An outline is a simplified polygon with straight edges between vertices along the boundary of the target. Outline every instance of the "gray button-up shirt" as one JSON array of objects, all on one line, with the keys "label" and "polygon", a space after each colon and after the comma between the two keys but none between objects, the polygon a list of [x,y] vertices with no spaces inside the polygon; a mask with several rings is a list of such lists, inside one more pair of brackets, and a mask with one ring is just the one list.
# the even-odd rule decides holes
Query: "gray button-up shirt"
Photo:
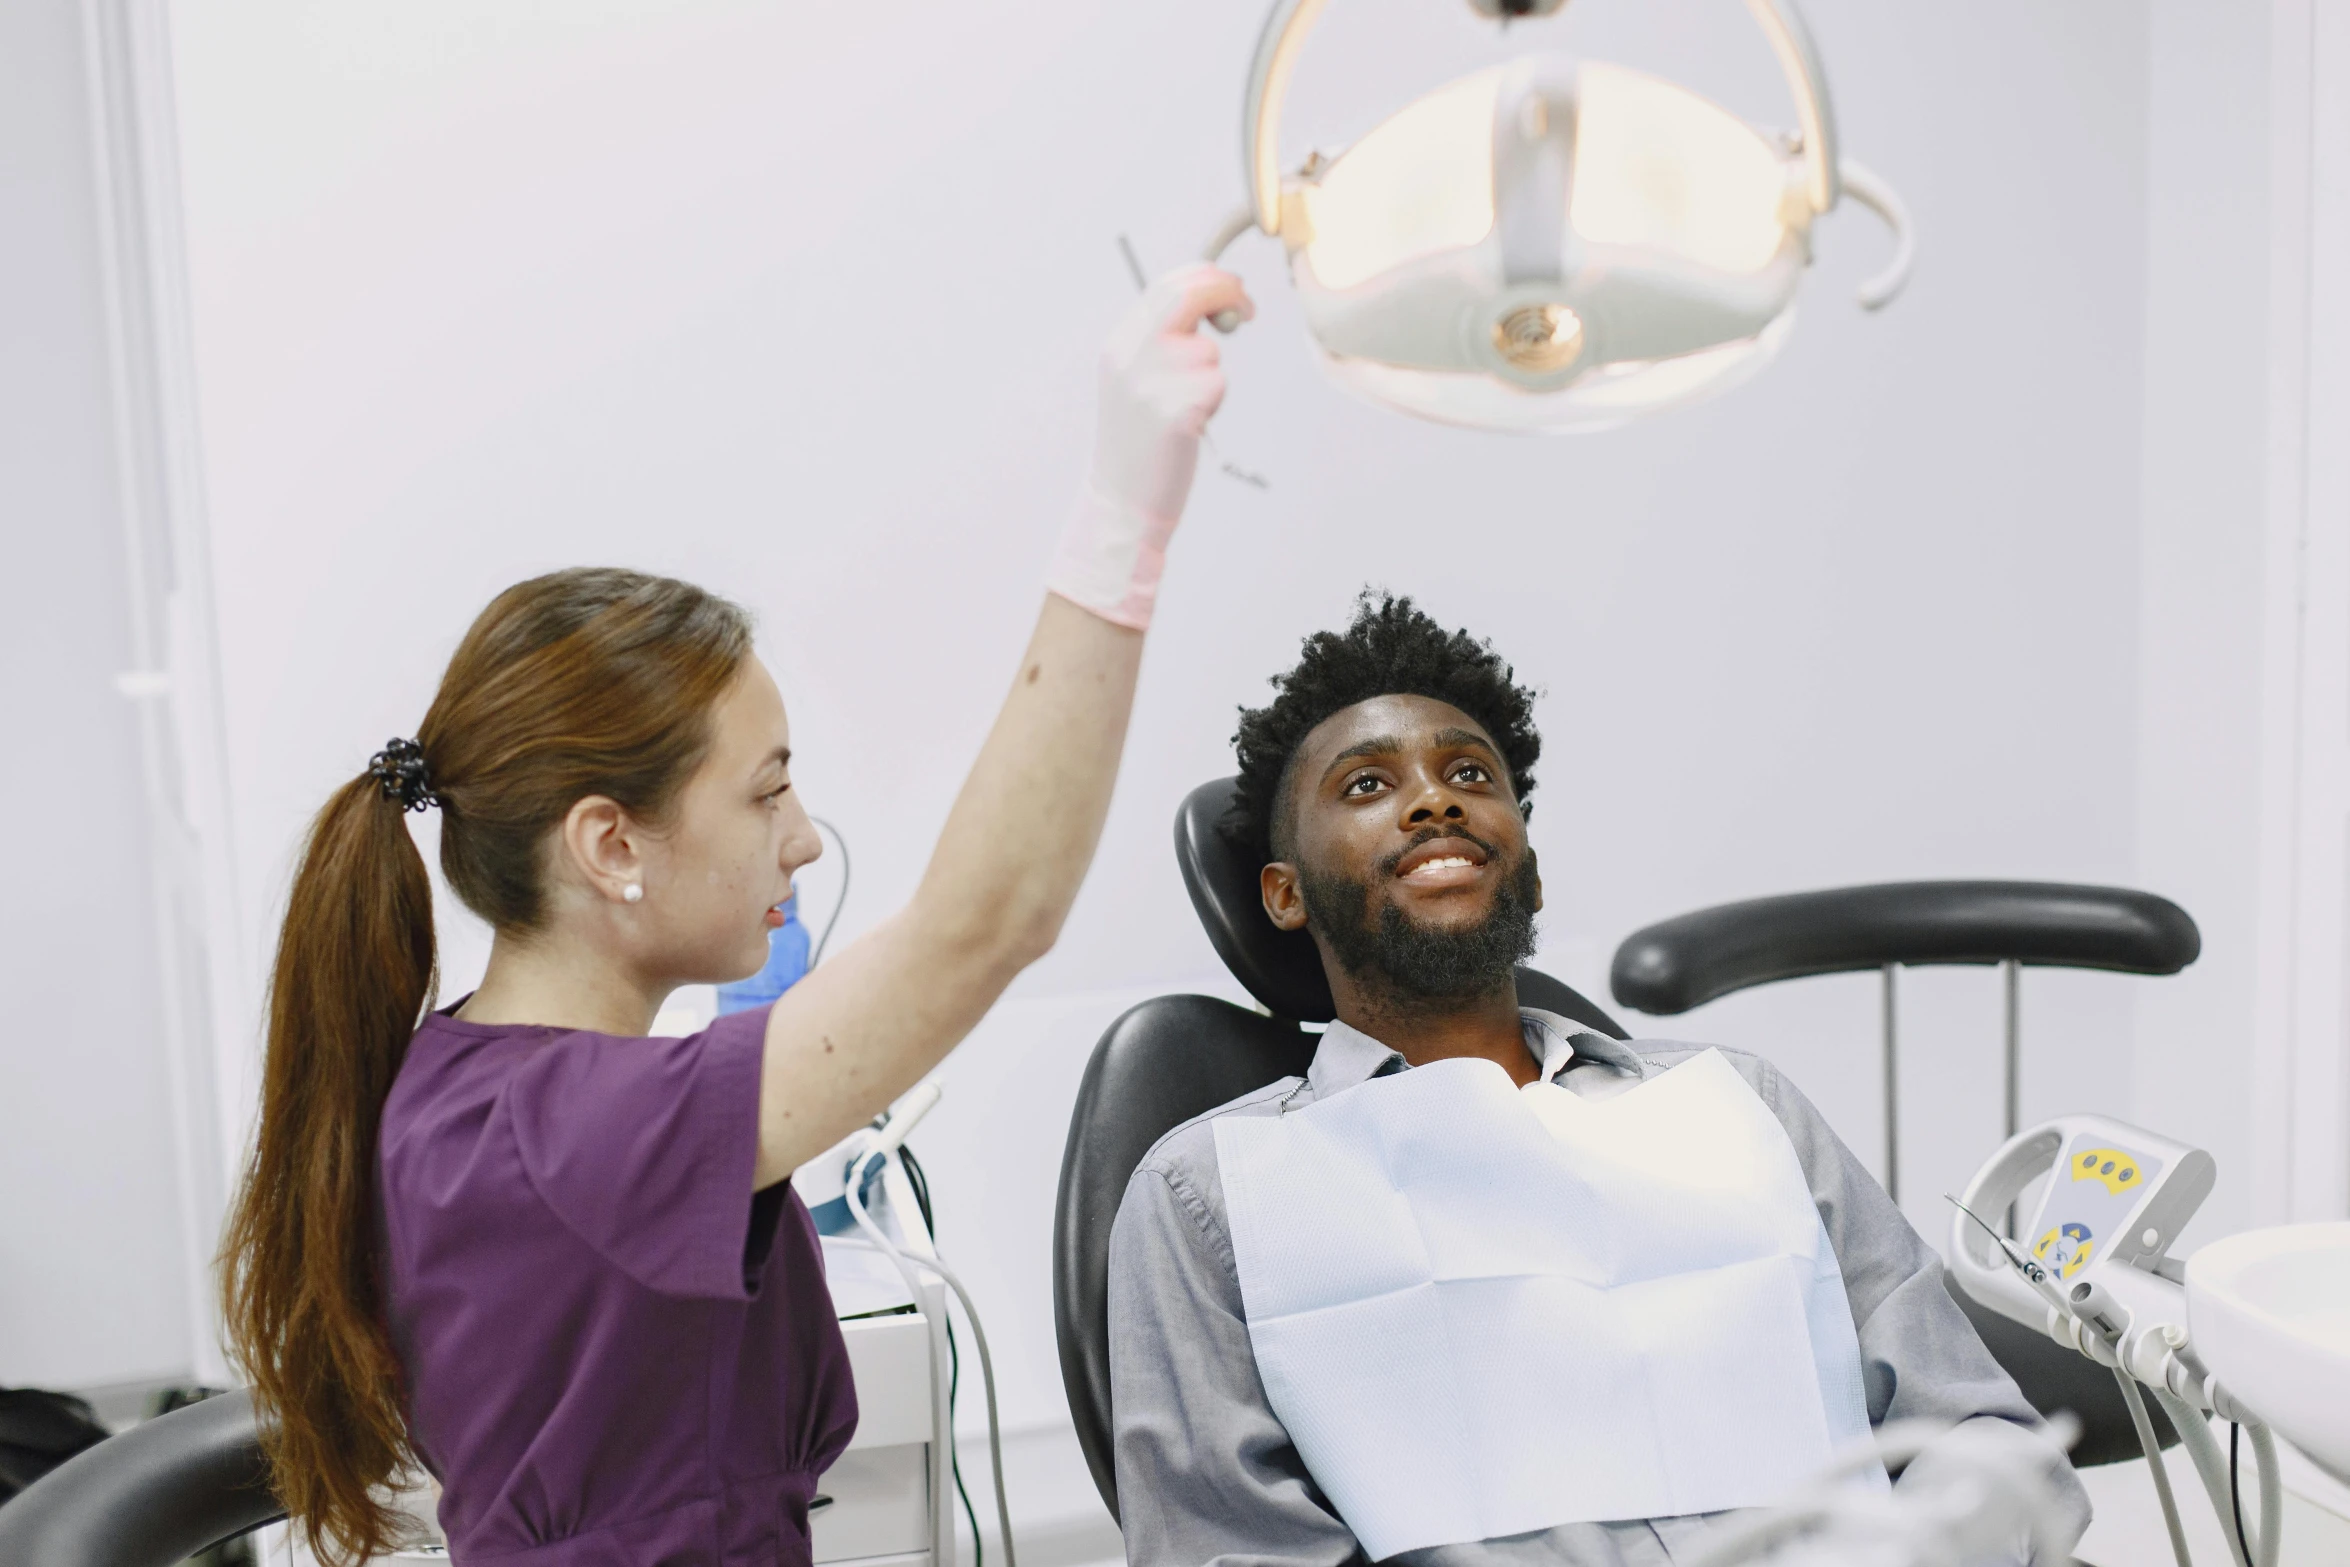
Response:
[{"label": "gray button-up shirt", "polygon": [[[1211,1124],[1218,1115],[1274,1116],[1407,1066],[1401,1055],[1343,1023],[1331,1024],[1304,1079],[1285,1079],[1177,1128],[1155,1145],[1132,1176],[1115,1224],[1110,1254],[1109,1318],[1118,1492],[1127,1557],[1134,1567],[1345,1567],[1365,1554],[1321,1492],[1265,1396],[1249,1340]],[[2038,1418],[1945,1292],[1940,1260],[1807,1100],[1767,1062],[1743,1051],[1722,1052],[1779,1120],[1798,1155],[1840,1265],[1859,1338],[1870,1418],[1984,1419],[2032,1427]],[[1395,1559],[1419,1567],[1665,1567],[1685,1557],[1709,1516],[1566,1525],[1523,1535],[1409,1551]],[[1545,1077],[1585,1097],[1609,1097],[1707,1047],[1607,1039],[1556,1015],[1525,1010],[1526,1041]],[[2077,1481],[2058,1458],[2045,1467],[2085,1529],[2090,1509]]]}]

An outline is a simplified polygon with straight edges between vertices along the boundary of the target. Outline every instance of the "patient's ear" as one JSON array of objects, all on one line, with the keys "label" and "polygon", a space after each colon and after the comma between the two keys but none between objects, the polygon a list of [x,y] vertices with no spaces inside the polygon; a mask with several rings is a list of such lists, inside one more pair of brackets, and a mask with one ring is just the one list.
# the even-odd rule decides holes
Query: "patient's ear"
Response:
[{"label": "patient's ear", "polygon": [[1260,872],[1260,889],[1263,906],[1271,922],[1282,931],[1293,931],[1305,928],[1307,918],[1296,868],[1284,861],[1263,866]]}]

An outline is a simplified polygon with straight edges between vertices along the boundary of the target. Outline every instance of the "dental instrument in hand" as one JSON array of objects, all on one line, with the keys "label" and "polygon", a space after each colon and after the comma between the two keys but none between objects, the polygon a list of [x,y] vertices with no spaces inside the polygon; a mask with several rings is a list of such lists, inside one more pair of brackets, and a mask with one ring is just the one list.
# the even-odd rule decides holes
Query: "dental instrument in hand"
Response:
[{"label": "dental instrument in hand", "polygon": [[[1215,457],[1222,472],[1240,482],[1265,490],[1270,488],[1269,481],[1261,475],[1240,467],[1223,454],[1212,433],[1203,431],[1201,438],[1208,452]],[[1120,233],[1116,242],[1139,292],[1148,288],[1147,276],[1127,236]],[[1211,320],[1219,331],[1230,332],[1236,328],[1238,321],[1224,319],[1231,312],[1223,312]]]},{"label": "dental instrument in hand", "polygon": [[937,1105],[944,1091],[934,1082],[924,1082],[897,1103],[852,1164],[845,1195],[853,1219],[870,1242],[892,1260],[917,1304],[922,1296],[914,1268],[928,1269],[939,1277],[959,1299],[978,1346],[988,1418],[990,1457],[1005,1567],[1017,1567],[1004,1478],[996,1385],[987,1336],[968,1289],[951,1269],[934,1257],[911,1257],[891,1242],[866,1209],[861,1190],[869,1165],[898,1151],[919,1121]]}]

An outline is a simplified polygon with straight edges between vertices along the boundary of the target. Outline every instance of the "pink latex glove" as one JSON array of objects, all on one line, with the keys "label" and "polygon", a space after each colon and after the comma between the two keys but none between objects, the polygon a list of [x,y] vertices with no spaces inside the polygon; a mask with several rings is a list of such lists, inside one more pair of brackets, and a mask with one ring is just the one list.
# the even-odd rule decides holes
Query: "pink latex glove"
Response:
[{"label": "pink latex glove", "polygon": [[1152,615],[1168,541],[1178,522],[1193,481],[1202,433],[1226,391],[1216,344],[1197,330],[1204,319],[1229,309],[1251,318],[1254,308],[1237,278],[1203,261],[1172,271],[1150,286],[1110,335],[1101,357],[1099,418],[1091,474],[1064,532],[1046,583],[1051,591],[1116,624],[1146,630]]}]

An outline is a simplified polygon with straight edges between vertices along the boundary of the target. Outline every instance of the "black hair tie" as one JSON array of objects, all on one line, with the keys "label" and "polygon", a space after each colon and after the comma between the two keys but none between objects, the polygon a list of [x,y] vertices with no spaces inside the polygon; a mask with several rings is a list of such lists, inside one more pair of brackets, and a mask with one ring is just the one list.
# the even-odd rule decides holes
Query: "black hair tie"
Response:
[{"label": "black hair tie", "polygon": [[439,794],[434,790],[421,746],[413,740],[394,738],[370,758],[369,773],[377,782],[386,798],[399,804],[403,810],[420,812],[443,803]]}]

